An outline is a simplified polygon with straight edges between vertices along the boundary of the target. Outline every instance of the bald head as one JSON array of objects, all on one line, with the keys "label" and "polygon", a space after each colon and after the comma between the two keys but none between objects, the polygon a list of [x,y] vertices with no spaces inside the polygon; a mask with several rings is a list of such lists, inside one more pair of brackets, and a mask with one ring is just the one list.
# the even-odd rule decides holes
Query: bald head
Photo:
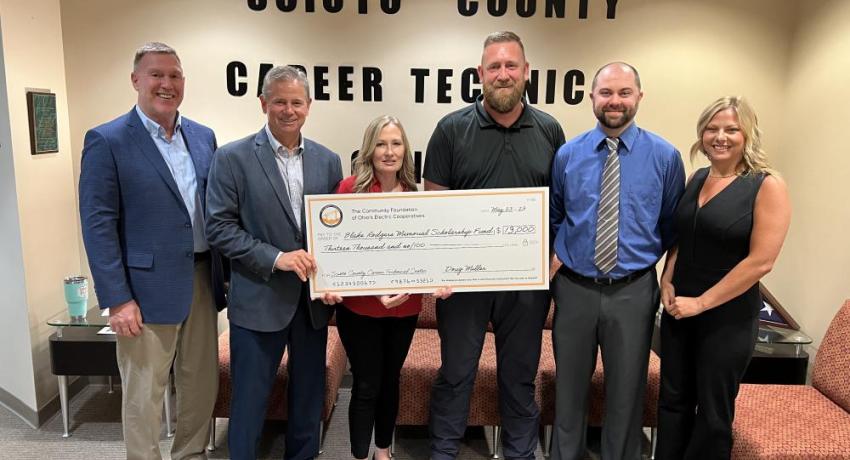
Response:
[{"label": "bald head", "polygon": [[596,89],[600,77],[604,77],[613,74],[629,74],[633,75],[634,83],[638,90],[642,90],[639,73],[634,67],[627,63],[623,62],[612,62],[601,67],[594,76],[592,83],[592,91]]},{"label": "bald head", "polygon": [[612,137],[617,137],[630,125],[638,110],[639,104],[643,96],[637,71],[631,65],[620,62],[615,62],[602,67],[594,77],[591,95],[594,114],[607,134]]}]

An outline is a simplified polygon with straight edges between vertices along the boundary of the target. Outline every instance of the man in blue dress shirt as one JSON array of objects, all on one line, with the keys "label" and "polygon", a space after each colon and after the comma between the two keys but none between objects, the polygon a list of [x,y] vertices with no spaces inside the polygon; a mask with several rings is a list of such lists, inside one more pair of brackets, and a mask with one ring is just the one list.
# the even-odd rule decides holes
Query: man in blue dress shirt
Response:
[{"label": "man in blue dress shirt", "polygon": [[597,358],[597,348],[601,349],[605,373],[605,410],[601,452],[603,459],[639,459],[641,455],[641,425],[648,359],[653,322],[659,303],[659,289],[654,266],[674,242],[674,211],[684,188],[684,170],[679,152],[662,138],[638,127],[633,121],[643,95],[637,70],[625,63],[615,62],[602,67],[594,76],[591,97],[598,126],[569,141],[558,150],[552,169],[550,221],[555,253],[564,264],[555,277],[551,289],[556,305],[554,325],[554,349],[556,361],[556,415],[552,459],[584,459],[589,384]]}]

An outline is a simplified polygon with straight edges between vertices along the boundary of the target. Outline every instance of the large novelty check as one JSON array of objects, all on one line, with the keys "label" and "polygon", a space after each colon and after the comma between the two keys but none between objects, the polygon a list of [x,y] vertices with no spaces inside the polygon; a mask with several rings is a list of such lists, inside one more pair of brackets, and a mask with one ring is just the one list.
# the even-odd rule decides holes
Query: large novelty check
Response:
[{"label": "large novelty check", "polygon": [[549,281],[548,188],[540,187],[457,191],[313,195],[305,197],[308,249],[316,258],[318,269],[311,279],[310,295],[316,297],[328,292],[344,296],[432,292],[440,287],[450,287],[455,291],[525,290],[546,289]]}]

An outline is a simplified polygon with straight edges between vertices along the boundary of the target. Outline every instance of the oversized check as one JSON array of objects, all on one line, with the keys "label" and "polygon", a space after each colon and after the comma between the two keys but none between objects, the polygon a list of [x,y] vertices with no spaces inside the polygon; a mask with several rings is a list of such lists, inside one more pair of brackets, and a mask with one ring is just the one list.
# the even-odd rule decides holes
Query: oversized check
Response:
[{"label": "oversized check", "polygon": [[318,269],[311,278],[310,293],[313,298],[328,292],[344,296],[432,292],[440,287],[450,287],[455,291],[526,290],[547,289],[549,280],[548,187],[395,193],[367,193],[305,196],[308,249],[316,258]]}]

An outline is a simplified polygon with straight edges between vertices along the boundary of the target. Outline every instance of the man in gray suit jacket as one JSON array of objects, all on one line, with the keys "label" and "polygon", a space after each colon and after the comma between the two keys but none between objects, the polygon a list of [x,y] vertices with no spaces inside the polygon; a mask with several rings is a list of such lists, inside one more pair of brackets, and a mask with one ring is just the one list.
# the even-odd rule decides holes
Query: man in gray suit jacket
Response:
[{"label": "man in gray suit jacket", "polygon": [[303,198],[305,194],[331,194],[342,177],[341,158],[325,147],[303,137],[300,131],[308,115],[311,102],[306,75],[296,67],[274,67],[265,75],[260,103],[269,121],[259,132],[219,148],[215,155],[207,189],[207,234],[210,244],[232,260],[229,307],[232,390],[228,441],[231,457],[238,460],[255,458],[272,385],[285,348],[289,347],[288,413],[295,415],[289,418],[286,437],[285,458],[295,460],[309,459],[318,455],[320,418],[323,403],[327,324],[331,311],[320,302],[309,300],[306,280],[315,269],[315,260],[305,249]]}]

